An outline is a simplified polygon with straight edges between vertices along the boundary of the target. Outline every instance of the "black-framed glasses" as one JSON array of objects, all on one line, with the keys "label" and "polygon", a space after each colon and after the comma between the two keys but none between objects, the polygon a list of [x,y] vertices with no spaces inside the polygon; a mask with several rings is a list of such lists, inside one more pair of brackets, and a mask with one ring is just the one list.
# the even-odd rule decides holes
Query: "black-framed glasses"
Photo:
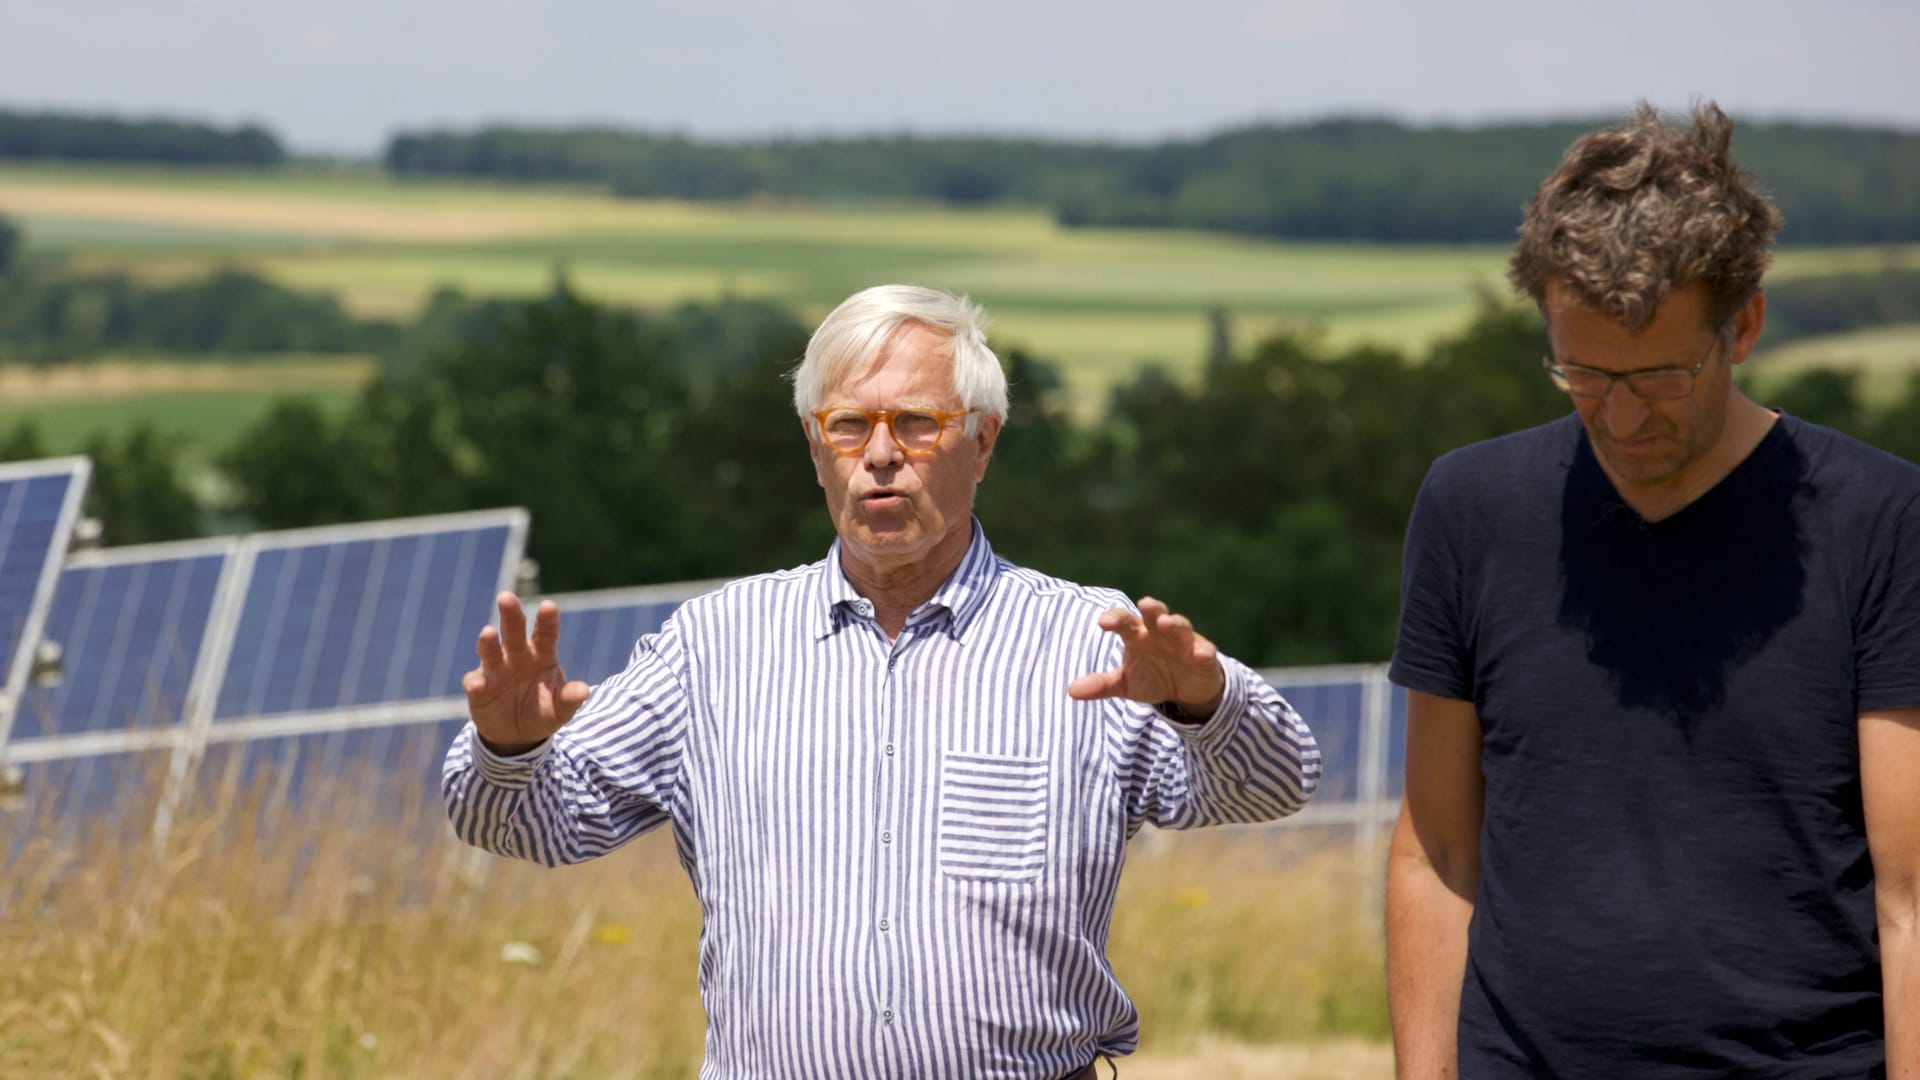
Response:
[{"label": "black-framed glasses", "polygon": [[1698,363],[1690,367],[1658,367],[1618,373],[1557,361],[1550,355],[1542,357],[1542,364],[1557,388],[1575,397],[1602,398],[1610,394],[1614,381],[1622,382],[1639,399],[1651,401],[1677,400],[1690,396],[1695,387],[1697,376],[1702,371],[1725,336],[1725,323],[1716,328],[1705,352]]},{"label": "black-framed glasses", "polygon": [[936,448],[947,425],[979,410],[943,411],[923,409],[871,410],[843,407],[813,412],[825,444],[839,454],[852,455],[863,452],[879,423],[885,422],[892,439],[902,452],[914,456],[925,456]]}]

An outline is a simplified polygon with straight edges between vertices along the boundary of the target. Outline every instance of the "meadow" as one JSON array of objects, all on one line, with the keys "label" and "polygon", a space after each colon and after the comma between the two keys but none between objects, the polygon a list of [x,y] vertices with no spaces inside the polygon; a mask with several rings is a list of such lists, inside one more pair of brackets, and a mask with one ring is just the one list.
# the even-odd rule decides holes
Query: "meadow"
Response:
[{"label": "meadow", "polygon": [[0,365],[0,432],[31,421],[50,454],[82,453],[96,435],[126,431],[143,423],[186,441],[186,459],[198,465],[253,424],[279,399],[298,395],[343,412],[373,372],[373,362],[367,358],[304,357],[275,359],[270,363],[100,360],[48,368]]},{"label": "meadow", "polygon": [[[332,292],[359,315],[411,318],[436,288],[455,287],[474,295],[537,296],[562,272],[577,291],[596,300],[650,306],[733,295],[774,298],[812,320],[856,289],[881,281],[916,281],[970,293],[990,308],[998,346],[1025,349],[1058,365],[1080,416],[1097,415],[1107,390],[1152,363],[1181,375],[1196,370],[1214,340],[1210,312],[1223,311],[1238,348],[1282,329],[1313,334],[1335,349],[1369,342],[1417,355],[1436,337],[1465,326],[1483,296],[1504,296],[1504,247],[1286,243],[1191,232],[1061,228],[1040,209],[958,210],[915,206],[770,203],[722,204],[621,200],[595,189],[393,179],[371,171],[271,172],[12,165],[0,169],[0,211],[25,226],[30,250],[60,254],[81,267],[119,270],[157,281],[192,276],[223,266],[241,266],[295,286]],[[0,424],[25,414],[40,417],[61,449],[75,448],[96,427],[145,419],[214,444],[256,417],[276,390],[338,403],[371,368],[353,357],[326,376],[282,370],[245,376],[199,395],[175,392],[63,394],[46,389],[0,395]],[[1853,269],[1920,265],[1920,246],[1783,250],[1774,280]],[[1920,326],[1878,331],[1870,350],[1879,368],[1902,371],[1920,355]],[[1794,345],[1800,364],[1832,352],[1822,340]]]},{"label": "meadow", "polygon": [[[73,818],[22,822],[0,809],[0,834],[16,838],[8,873],[0,882],[0,1075],[129,1077],[692,1078],[699,1068],[704,1020],[694,983],[700,910],[664,832],[587,866],[550,870],[482,855],[453,841],[418,769],[357,760],[291,803],[269,773],[204,782],[157,843],[151,828],[156,785],[120,777],[118,816],[82,827]],[[1365,872],[1348,842],[1331,845],[1302,828],[1149,835],[1134,847],[1113,922],[1110,956],[1142,1012],[1141,1053],[1121,1062],[1127,1080],[1222,1078],[1381,1080],[1390,1076],[1378,918],[1354,898]]]}]

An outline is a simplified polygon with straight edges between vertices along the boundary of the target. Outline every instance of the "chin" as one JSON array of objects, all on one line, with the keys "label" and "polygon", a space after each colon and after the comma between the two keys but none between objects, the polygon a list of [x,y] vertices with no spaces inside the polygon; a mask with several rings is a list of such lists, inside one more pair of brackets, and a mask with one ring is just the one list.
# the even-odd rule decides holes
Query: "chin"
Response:
[{"label": "chin", "polygon": [[877,529],[862,522],[851,531],[859,546],[875,553],[896,554],[910,552],[922,545],[924,537],[922,530],[910,525],[898,528]]},{"label": "chin", "polygon": [[1654,458],[1614,458],[1609,463],[1622,479],[1636,486],[1649,487],[1660,485],[1673,479],[1681,470],[1681,463],[1662,457]]}]

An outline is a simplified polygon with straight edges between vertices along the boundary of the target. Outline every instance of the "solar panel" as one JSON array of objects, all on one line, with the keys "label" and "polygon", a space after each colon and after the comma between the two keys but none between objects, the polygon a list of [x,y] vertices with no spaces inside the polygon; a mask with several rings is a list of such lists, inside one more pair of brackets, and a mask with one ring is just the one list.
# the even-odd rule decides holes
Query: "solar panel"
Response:
[{"label": "solar panel", "polygon": [[1360,777],[1362,772],[1365,684],[1357,679],[1334,682],[1302,682],[1298,673],[1280,671],[1267,673],[1277,679],[1272,685],[1294,706],[1313,732],[1321,753],[1323,771],[1319,786],[1313,797],[1314,803],[1350,802],[1360,798]]},{"label": "solar panel", "polygon": [[154,809],[166,779],[171,751],[162,748],[112,753],[99,753],[45,760],[26,759],[9,766],[19,772],[18,793],[0,802],[0,836],[6,836],[8,854],[17,853],[28,840],[69,840],[82,830],[98,827],[129,828],[142,835],[151,827]]},{"label": "solar panel", "polygon": [[91,732],[132,732],[180,724],[187,711],[189,690],[213,616],[218,590],[232,562],[239,541],[224,538],[76,553],[61,572],[41,638],[61,647],[61,676],[55,685],[28,685],[21,690],[12,739],[56,737]]},{"label": "solar panel", "polygon": [[473,636],[494,616],[493,596],[513,583],[521,555],[527,521],[524,511],[515,509],[255,535],[243,543],[244,586],[211,717],[216,724],[257,717],[398,704],[459,695],[459,677],[471,664]]},{"label": "solar panel", "polygon": [[240,806],[270,822],[290,809],[323,809],[332,823],[429,820],[437,826],[440,820],[439,784],[445,752],[465,720],[464,705],[459,715],[424,721],[225,739],[207,745],[196,773],[192,803],[201,809]]},{"label": "solar panel", "polygon": [[[272,774],[290,795],[307,791],[323,772],[347,782],[367,777],[368,762],[418,762],[395,791],[411,799],[437,790],[438,761],[466,712],[458,677],[469,665],[473,635],[492,619],[494,594],[511,583],[520,561],[527,523],[525,511],[510,509],[79,554],[62,577],[49,622],[66,646],[64,679],[57,685],[36,686],[28,698],[35,736],[8,746],[8,755],[26,773],[12,800],[87,810],[131,811],[164,831],[191,790]],[[163,777],[158,821],[137,801],[153,784],[122,787],[121,760],[140,760],[142,778]]]},{"label": "solar panel", "polygon": [[13,721],[13,704],[32,667],[34,652],[62,559],[66,552],[92,467],[84,457],[0,464],[0,745],[4,744]]},{"label": "solar panel", "polygon": [[[668,616],[684,601],[722,586],[724,579],[556,594],[541,598],[556,601],[561,611],[561,630],[558,650],[562,667],[569,678],[597,684],[624,669],[638,638],[661,629]],[[536,601],[528,600],[529,630]]]},{"label": "solar panel", "polygon": [[1386,797],[1399,799],[1403,793],[1407,743],[1407,708],[1408,694],[1406,688],[1395,685],[1391,687],[1391,696],[1389,704],[1388,739],[1384,785]]}]

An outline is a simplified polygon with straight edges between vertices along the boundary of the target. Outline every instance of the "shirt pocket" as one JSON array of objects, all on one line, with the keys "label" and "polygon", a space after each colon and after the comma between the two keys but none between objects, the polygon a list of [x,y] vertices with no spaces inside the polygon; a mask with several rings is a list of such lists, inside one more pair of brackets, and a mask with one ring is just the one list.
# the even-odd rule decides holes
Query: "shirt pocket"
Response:
[{"label": "shirt pocket", "polygon": [[942,762],[939,814],[939,865],[948,877],[965,881],[1022,882],[1036,880],[1047,856],[1047,802],[1049,770],[1047,759],[956,753],[948,752]]}]

